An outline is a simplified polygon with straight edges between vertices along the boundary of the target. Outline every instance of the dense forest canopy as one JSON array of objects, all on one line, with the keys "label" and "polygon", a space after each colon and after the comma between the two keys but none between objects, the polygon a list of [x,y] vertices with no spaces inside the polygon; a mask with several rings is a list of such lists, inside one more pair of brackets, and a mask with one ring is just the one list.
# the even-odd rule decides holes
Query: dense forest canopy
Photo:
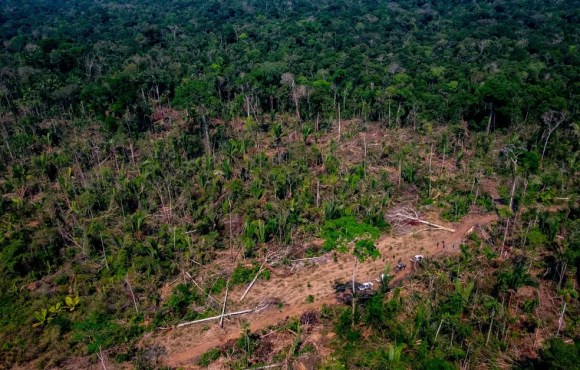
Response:
[{"label": "dense forest canopy", "polygon": [[[475,129],[484,128],[491,113],[496,127],[505,127],[530,120],[536,120],[549,109],[570,110],[577,104],[578,8],[561,2],[530,1],[520,2],[452,2],[407,1],[399,2],[370,1],[208,2],[180,2],[128,1],[123,3],[50,1],[8,3],[3,4],[1,35],[5,46],[1,64],[7,66],[2,77],[4,101],[12,110],[31,111],[41,116],[64,114],[72,106],[76,112],[83,106],[101,118],[109,113],[110,121],[119,120],[128,107],[136,130],[147,130],[153,100],[159,102],[187,97],[188,83],[194,83],[208,94],[196,102],[214,115],[227,118],[244,114],[244,95],[252,107],[262,112],[291,110],[294,103],[287,91],[292,88],[304,119],[311,119],[319,113],[328,116],[336,102],[342,102],[345,115],[361,115],[374,121],[385,119],[387,106],[393,105],[398,113],[397,120],[419,124],[426,122],[442,123],[464,119]],[[289,73],[287,83],[281,78]]]},{"label": "dense forest canopy", "polygon": [[[403,203],[455,224],[471,213],[494,213],[498,219],[482,237],[474,235],[461,246],[461,260],[442,260],[414,274],[417,283],[440,287],[440,296],[414,290],[405,297],[387,286],[364,306],[323,310],[321,321],[338,333],[332,359],[318,367],[404,368],[415,361],[425,368],[511,364],[524,367],[562,366],[561,357],[578,358],[578,283],[580,279],[579,164],[580,2],[575,0],[448,0],[193,1],[177,0],[0,0],[0,343],[0,369],[22,364],[39,367],[80,366],[65,361],[86,356],[90,361],[132,362],[138,369],[159,366],[138,343],[144,332],[221,312],[211,296],[222,297],[229,288],[268,279],[274,254],[280,267],[292,260],[334,253],[334,260],[349,254],[356,264],[379,260],[378,236],[397,234],[399,225],[384,212]],[[570,323],[556,329],[541,319],[541,298],[518,297],[518,289],[526,286],[560,299],[551,313]],[[244,329],[246,344],[231,353],[234,368],[270,363],[252,358],[249,330]],[[539,327],[547,328],[531,355],[514,352],[519,340]],[[383,343],[391,349],[366,350],[369,343]],[[414,332],[406,333],[399,322],[415,322]],[[216,360],[226,352],[215,351],[202,358]],[[434,269],[450,270],[448,282]],[[429,306],[419,305],[416,294],[423,294]],[[302,348],[295,341],[292,348],[297,358]]]}]

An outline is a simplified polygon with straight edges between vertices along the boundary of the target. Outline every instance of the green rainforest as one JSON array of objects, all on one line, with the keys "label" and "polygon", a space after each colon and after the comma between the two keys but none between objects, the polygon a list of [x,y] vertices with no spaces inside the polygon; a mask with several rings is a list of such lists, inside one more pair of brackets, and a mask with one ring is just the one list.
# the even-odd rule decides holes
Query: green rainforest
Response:
[{"label": "green rainforest", "polygon": [[580,96],[580,0],[0,0],[0,369],[580,369]]}]

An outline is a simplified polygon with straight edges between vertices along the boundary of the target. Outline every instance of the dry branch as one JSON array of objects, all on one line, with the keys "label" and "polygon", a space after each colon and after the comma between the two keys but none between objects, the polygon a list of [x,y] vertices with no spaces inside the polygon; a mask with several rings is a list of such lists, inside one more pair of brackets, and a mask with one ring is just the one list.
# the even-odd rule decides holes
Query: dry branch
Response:
[{"label": "dry branch", "polygon": [[[217,315],[219,316],[215,316],[207,318],[191,321],[182,323],[177,325],[177,329],[178,328],[198,323],[210,321],[220,319],[223,315]],[[254,312],[254,309],[248,309],[246,310],[228,313],[224,315],[223,316],[226,317],[235,316],[249,313]]]},{"label": "dry branch", "polygon": [[262,264],[251,283],[248,286],[239,300],[241,302],[245,297],[256,281],[259,276],[263,271],[264,267],[264,264]]},{"label": "dry branch", "polygon": [[[266,263],[267,264],[275,264],[279,262],[282,258],[282,254],[272,253],[271,253],[267,255],[251,283],[248,286],[239,300],[240,303],[245,297],[256,281],[265,268]],[[286,255],[287,253],[283,254]]]},{"label": "dry branch", "polygon": [[230,279],[228,278],[226,285],[226,291],[222,308],[221,316],[220,321],[220,327],[224,328],[223,327],[223,325],[224,315],[225,311],[228,297],[229,289],[229,285]]},{"label": "dry branch", "polygon": [[[203,294],[204,290],[195,280],[191,275],[189,272],[185,272],[185,274],[194,284]],[[213,302],[219,306],[220,302],[218,301],[212,296],[208,293],[207,297],[211,299]]]}]

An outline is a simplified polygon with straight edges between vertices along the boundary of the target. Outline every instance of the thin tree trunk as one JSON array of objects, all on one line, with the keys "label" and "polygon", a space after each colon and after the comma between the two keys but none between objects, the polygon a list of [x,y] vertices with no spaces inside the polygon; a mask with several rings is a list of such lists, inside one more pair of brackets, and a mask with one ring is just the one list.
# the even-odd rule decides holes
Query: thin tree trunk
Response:
[{"label": "thin tree trunk", "polygon": [[340,104],[338,107],[338,141],[342,140],[341,139],[341,115]]},{"label": "thin tree trunk", "polygon": [[315,133],[318,132],[319,126],[319,112],[317,112],[317,115],[315,123]]},{"label": "thin tree trunk", "polygon": [[552,132],[551,130],[548,130],[548,134],[544,144],[540,161],[540,164],[543,164],[543,161],[548,142]]},{"label": "thin tree trunk", "polygon": [[[219,316],[215,316],[198,320],[191,321],[178,324],[177,327],[178,328],[198,323],[210,321],[219,319],[223,316],[221,315],[217,315]],[[249,309],[241,311],[239,311],[225,314],[223,315],[227,317],[231,316],[235,316],[249,313],[254,312],[254,309]]]},{"label": "thin tree trunk", "polygon": [[355,298],[356,289],[355,284],[355,280],[356,270],[358,262],[358,260],[355,256],[355,260],[352,275],[352,326],[354,326],[355,310],[356,305]]},{"label": "thin tree trunk", "polygon": [[102,247],[103,254],[105,265],[107,270],[109,270],[108,262],[107,261],[107,257],[105,251],[105,249],[103,241],[102,234],[100,234],[100,239]]},{"label": "thin tree trunk", "polygon": [[263,265],[262,265],[255,276],[251,283],[248,286],[239,300],[240,303],[245,297],[256,281],[259,276],[263,270]]},{"label": "thin tree trunk", "polygon": [[398,171],[398,183],[397,187],[399,188],[401,184],[402,170],[402,160],[399,160]]},{"label": "thin tree trunk", "polygon": [[495,313],[495,309],[493,309],[490,322],[490,326],[488,330],[486,341],[485,345],[487,346],[490,338],[491,330],[492,332],[493,321]]},{"label": "thin tree trunk", "polygon": [[559,319],[558,323],[558,327],[556,337],[559,336],[563,322],[563,318],[565,313],[566,307],[566,302],[564,301],[561,313]]},{"label": "thin tree trunk", "polygon": [[125,280],[129,288],[131,294],[135,309],[136,313],[139,314],[138,306],[137,303],[132,287],[128,279],[128,275]]},{"label": "thin tree trunk", "polygon": [[319,208],[320,198],[320,191],[319,193],[320,186],[320,182],[321,181],[317,180],[317,185],[316,202],[316,207]]},{"label": "thin tree trunk", "polygon": [[220,327],[223,328],[223,323],[225,310],[226,308],[229,291],[229,285],[230,279],[229,277],[226,283],[226,291],[222,308],[221,316],[220,321]]},{"label": "thin tree trunk", "polygon": [[428,197],[431,198],[431,180],[432,162],[433,149],[433,145],[432,143],[430,148],[429,163],[428,177],[429,179],[428,188]]},{"label": "thin tree trunk", "polygon": [[[511,190],[510,193],[509,209],[513,212],[513,200],[515,192],[517,181],[517,177],[515,174],[514,177]],[[514,172],[515,172],[517,168],[514,168]]]},{"label": "thin tree trunk", "polygon": [[489,118],[488,119],[488,123],[486,129],[486,134],[490,135],[489,134],[491,130],[491,128],[493,117],[494,112],[493,107],[490,110]]},{"label": "thin tree trunk", "polygon": [[211,156],[211,148],[209,134],[207,118],[204,116],[202,116],[202,126],[204,138],[203,140],[205,149],[206,150],[206,154]]},{"label": "thin tree trunk", "polygon": [[429,226],[434,227],[438,229],[443,230],[450,232],[455,232],[455,229],[453,229],[441,226],[424,220],[418,219],[414,219],[415,221]]},{"label": "thin tree trunk", "polygon": [[397,128],[400,128],[400,115],[399,117],[401,107],[401,103],[399,102],[396,115],[396,122]]},{"label": "thin tree trunk", "polygon": [[502,246],[500,252],[500,259],[501,257],[502,259],[504,250],[508,232],[510,224],[510,218],[508,218],[506,222],[506,227],[504,233],[503,241],[502,242]]},{"label": "thin tree trunk", "polygon": [[363,133],[363,139],[364,153],[364,157],[366,160],[367,154],[367,147],[366,138],[366,134]]},{"label": "thin tree trunk", "polygon": [[98,356],[103,370],[107,370],[107,368],[104,361],[104,355],[103,355],[101,346],[99,346],[99,352]]},{"label": "thin tree trunk", "polygon": [[434,348],[436,340],[437,340],[439,333],[443,323],[444,319],[442,318],[439,325],[437,330],[436,333],[433,344],[432,349]]},{"label": "thin tree trunk", "polygon": [[567,269],[567,265],[565,262],[560,270],[560,276],[558,285],[558,289],[561,289],[561,287],[563,280],[564,277]]},{"label": "thin tree trunk", "polygon": [[14,157],[12,152],[11,149],[8,139],[8,135],[7,131],[4,126],[2,126],[3,138],[5,142],[9,154],[11,159],[14,160]]},{"label": "thin tree trunk", "polygon": [[390,129],[391,126],[391,101],[389,98],[388,111],[388,125]]}]

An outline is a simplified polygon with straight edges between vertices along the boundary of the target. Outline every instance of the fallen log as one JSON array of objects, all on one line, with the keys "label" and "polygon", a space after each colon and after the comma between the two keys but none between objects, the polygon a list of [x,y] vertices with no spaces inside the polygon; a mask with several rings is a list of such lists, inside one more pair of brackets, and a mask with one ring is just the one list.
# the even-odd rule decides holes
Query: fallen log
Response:
[{"label": "fallen log", "polygon": [[220,321],[220,327],[224,328],[223,327],[224,313],[225,311],[228,297],[229,289],[229,283],[230,279],[228,278],[226,285],[226,291],[223,304]]},{"label": "fallen log", "polygon": [[262,272],[264,268],[264,265],[262,265],[255,276],[251,283],[248,286],[239,300],[240,303],[245,297],[256,281],[259,276]]},{"label": "fallen log", "polygon": [[407,225],[412,224],[418,223],[423,224],[436,229],[451,232],[455,232],[455,229],[448,228],[422,219],[420,218],[418,213],[415,209],[408,207],[401,206],[403,207],[397,207],[393,209],[386,214],[387,219],[389,220],[394,227],[399,229],[405,233]]},{"label": "fallen log", "polygon": [[[217,315],[219,316],[215,316],[207,318],[191,321],[178,324],[177,327],[178,328],[198,323],[221,319],[222,315]],[[223,315],[223,317],[227,317],[240,315],[249,313],[254,312],[254,309],[248,309],[246,310],[228,313]]]}]

